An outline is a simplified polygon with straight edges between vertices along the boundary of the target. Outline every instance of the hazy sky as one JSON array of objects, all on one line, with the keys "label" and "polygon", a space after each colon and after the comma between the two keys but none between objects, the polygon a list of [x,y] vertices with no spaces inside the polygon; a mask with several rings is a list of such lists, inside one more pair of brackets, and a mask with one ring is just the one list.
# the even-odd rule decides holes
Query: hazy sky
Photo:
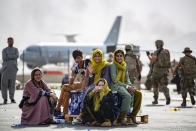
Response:
[{"label": "hazy sky", "polygon": [[[155,49],[154,42],[157,39],[163,39],[165,43],[165,47],[172,51],[182,51],[185,46],[190,46],[195,53],[196,51],[196,0],[0,0],[0,51],[7,46],[6,39],[10,36],[14,37],[15,41],[15,45],[21,51],[28,45],[43,41],[57,41],[61,42],[65,41],[65,37],[53,35],[57,33],[76,33],[80,35],[76,38],[78,42],[103,42],[107,35],[116,16],[121,15],[123,16],[119,40],[119,43],[132,42],[140,45],[142,49]],[[177,56],[182,55],[180,52]],[[173,57],[177,55],[175,54],[171,56]]]}]

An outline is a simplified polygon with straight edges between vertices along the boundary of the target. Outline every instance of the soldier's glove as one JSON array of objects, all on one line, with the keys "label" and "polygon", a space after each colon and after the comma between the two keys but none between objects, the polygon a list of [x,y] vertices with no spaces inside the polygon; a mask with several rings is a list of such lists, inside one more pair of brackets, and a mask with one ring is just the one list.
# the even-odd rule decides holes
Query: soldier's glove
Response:
[{"label": "soldier's glove", "polygon": [[146,51],[147,56],[151,55],[150,54],[150,52],[148,51]]}]

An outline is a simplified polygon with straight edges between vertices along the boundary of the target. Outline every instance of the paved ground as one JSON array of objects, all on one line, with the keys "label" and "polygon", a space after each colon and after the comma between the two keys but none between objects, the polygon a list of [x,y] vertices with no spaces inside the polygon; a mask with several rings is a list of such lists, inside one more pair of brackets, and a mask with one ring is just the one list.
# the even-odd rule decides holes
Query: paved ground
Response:
[{"label": "paved ground", "polygon": [[[177,93],[172,91],[174,87],[173,85],[169,85],[169,86],[171,93],[171,103],[169,106],[165,106],[165,101],[164,97],[162,93],[160,94],[159,103],[159,104],[155,106],[151,104],[152,98],[152,92],[146,91],[147,90],[142,90],[143,94],[143,99],[142,108],[140,112],[140,114],[148,114],[149,116],[149,123],[145,124],[136,125],[122,126],[117,126],[108,128],[102,127],[90,127],[78,125],[62,124],[56,125],[34,126],[26,126],[14,128],[10,126],[15,123],[20,123],[20,119],[21,111],[18,107],[18,104],[20,100],[22,95],[22,90],[17,90],[15,96],[17,103],[17,104],[10,104],[9,100],[7,105],[2,105],[3,101],[0,93],[0,130],[3,131],[15,130],[22,131],[26,131],[36,130],[43,131],[48,130],[46,131],[55,130],[67,130],[65,131],[80,130],[89,131],[96,130],[107,131],[111,130],[118,131],[125,130],[123,131],[132,130],[132,131],[139,130],[143,130],[147,131],[149,130],[160,131],[164,130],[171,131],[196,131],[196,106],[192,106],[189,98],[188,96],[187,103],[187,107],[183,108],[179,106],[181,104],[182,100],[180,95],[177,95]],[[172,111],[170,110],[175,107],[179,107],[179,111]],[[59,95],[60,91],[61,90],[56,90],[57,95]]]}]

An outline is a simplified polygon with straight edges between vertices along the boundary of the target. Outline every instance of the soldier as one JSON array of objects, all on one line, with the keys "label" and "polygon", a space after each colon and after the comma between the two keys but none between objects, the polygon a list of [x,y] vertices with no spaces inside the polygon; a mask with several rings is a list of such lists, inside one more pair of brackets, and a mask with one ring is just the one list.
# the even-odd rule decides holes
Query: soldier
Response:
[{"label": "soldier", "polygon": [[149,59],[153,62],[152,77],[152,82],[154,97],[154,102],[153,100],[152,104],[158,104],[159,88],[163,90],[166,100],[166,105],[168,105],[170,104],[170,100],[169,89],[167,88],[168,82],[168,77],[167,79],[168,73],[168,69],[169,69],[171,65],[170,60],[170,54],[168,50],[163,48],[164,42],[161,40],[157,40],[155,41],[155,45],[157,49],[156,51],[155,51],[153,56],[148,55]]},{"label": "soldier", "polygon": [[181,73],[181,82],[180,84],[181,88],[181,92],[183,100],[182,104],[180,105],[182,106],[186,106],[186,102],[187,92],[189,92],[191,100],[192,105],[195,105],[194,94],[195,94],[194,91],[194,78],[196,78],[196,59],[195,57],[191,55],[192,51],[189,47],[186,47],[183,52],[186,55],[180,59],[180,61],[176,67],[174,71],[174,74],[178,68],[179,68],[179,69]]},{"label": "soldier", "polygon": [[135,67],[139,68],[136,70],[136,78],[137,78],[134,83],[136,84],[134,84],[139,91],[141,88],[141,74],[143,65],[141,60],[140,59],[140,55],[137,55],[136,59],[137,57],[137,60],[138,64],[137,62],[138,65]]},{"label": "soldier", "polygon": [[133,85],[134,83],[134,82],[137,78],[135,77],[137,77],[137,73],[139,74],[138,76],[142,77],[141,76],[140,66],[139,64],[137,56],[134,54],[133,49],[131,45],[126,45],[125,48],[126,53],[125,56],[125,62],[126,62],[129,75],[130,80]]},{"label": "soldier", "polygon": [[9,91],[9,95],[11,102],[12,103],[16,103],[15,99],[14,101],[15,86],[16,74],[18,70],[17,65],[17,59],[19,55],[18,50],[17,48],[13,47],[14,39],[11,37],[10,36],[7,40],[8,44],[8,47],[4,48],[2,52],[3,65],[2,70],[1,86],[2,90],[2,96],[4,100],[4,104],[7,104],[7,88]]},{"label": "soldier", "polygon": [[113,59],[113,54],[114,53],[110,52],[108,57],[107,62],[112,63]]}]

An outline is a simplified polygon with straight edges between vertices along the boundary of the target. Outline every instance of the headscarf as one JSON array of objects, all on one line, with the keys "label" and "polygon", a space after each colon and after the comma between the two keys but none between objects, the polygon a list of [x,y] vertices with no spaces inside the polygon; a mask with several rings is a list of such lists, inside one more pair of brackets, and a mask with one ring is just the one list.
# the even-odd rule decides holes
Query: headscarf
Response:
[{"label": "headscarf", "polygon": [[93,97],[94,111],[97,112],[99,110],[100,106],[100,102],[102,101],[103,97],[107,95],[111,90],[108,86],[108,84],[106,80],[102,78],[100,79],[99,80],[96,85],[98,85],[99,81],[100,83],[101,81],[105,83],[104,89],[103,87],[100,91],[101,92],[97,92],[97,93],[91,91],[88,96],[90,99]]},{"label": "headscarf", "polygon": [[42,80],[39,82],[37,82],[34,78],[35,72],[40,71],[41,75],[42,73],[42,71],[38,68],[37,67],[33,69],[31,73],[31,79],[34,85],[38,88],[43,89],[44,86]]},{"label": "headscarf", "polygon": [[[103,53],[100,49],[96,49],[95,51],[94,49],[92,56],[92,60],[93,72],[95,75],[94,79],[94,83],[92,84],[96,84],[97,82],[101,77],[101,73],[102,69],[109,65],[109,61],[108,63],[107,61],[103,59]],[[99,53],[101,56],[101,61],[97,63],[98,62],[95,62],[94,58],[97,53]]]},{"label": "headscarf", "polygon": [[[123,62],[119,63],[117,62],[115,56],[116,58],[116,54],[119,52],[123,52],[123,50],[118,49],[114,51],[113,59],[113,63],[117,66],[118,70],[118,73],[114,81],[116,84],[119,80],[123,83],[125,83],[125,73],[126,65],[124,60],[124,56],[122,61]],[[124,55],[124,53],[122,54]]]}]

